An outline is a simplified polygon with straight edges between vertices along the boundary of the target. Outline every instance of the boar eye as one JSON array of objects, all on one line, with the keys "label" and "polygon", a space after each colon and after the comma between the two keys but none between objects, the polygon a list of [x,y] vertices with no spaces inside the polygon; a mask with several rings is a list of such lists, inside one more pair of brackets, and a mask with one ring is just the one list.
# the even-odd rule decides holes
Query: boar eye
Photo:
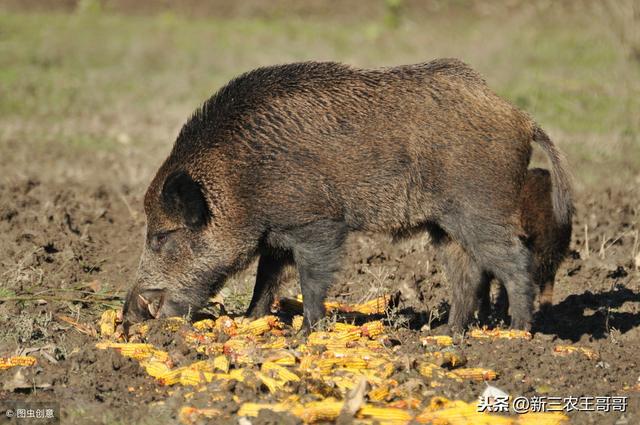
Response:
[{"label": "boar eye", "polygon": [[150,241],[150,245],[151,249],[155,251],[159,251],[164,245],[167,241],[169,237],[169,235],[173,232],[161,232],[163,233],[158,233],[151,236]]}]

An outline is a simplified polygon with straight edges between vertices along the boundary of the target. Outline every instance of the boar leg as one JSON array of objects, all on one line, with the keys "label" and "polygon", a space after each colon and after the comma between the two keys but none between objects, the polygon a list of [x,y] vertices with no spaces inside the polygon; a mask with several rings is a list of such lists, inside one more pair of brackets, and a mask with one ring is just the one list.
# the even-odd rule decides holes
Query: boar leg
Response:
[{"label": "boar leg", "polygon": [[251,302],[247,311],[246,316],[255,318],[264,316],[270,314],[270,310],[277,294],[279,288],[286,274],[285,272],[288,266],[294,262],[291,253],[270,251],[266,251],[261,254],[259,259],[254,290]]},{"label": "boar leg", "polygon": [[341,222],[322,220],[304,226],[289,232],[285,237],[293,252],[294,260],[298,270],[303,301],[304,318],[302,332],[307,333],[324,317],[324,302],[327,290],[332,283],[335,272],[339,269],[343,245],[347,234],[347,226]]},{"label": "boar leg", "polygon": [[452,331],[459,332],[467,328],[469,324],[473,321],[475,311],[484,303],[483,297],[487,290],[488,285],[487,278],[474,259],[472,259],[458,243],[454,241],[450,241],[444,244],[444,261],[445,269],[451,292],[451,296],[450,300],[451,304],[448,321],[449,327]]},{"label": "boar leg", "polygon": [[[501,224],[498,218],[485,217],[474,214],[464,215],[459,215],[446,218],[442,224],[447,233],[456,241],[460,243],[465,252],[473,259],[479,269],[494,277],[504,285],[507,293],[511,315],[511,324],[513,328],[529,330],[532,322],[534,290],[531,273],[532,255],[518,236],[521,232],[507,223]],[[461,322],[468,313],[468,309],[464,309],[460,313],[454,312],[461,317]],[[472,294],[471,289],[464,289],[463,293]]]},{"label": "boar leg", "polygon": [[530,268],[531,260],[531,254],[518,238],[516,237],[507,242],[487,244],[481,245],[483,249],[477,253],[483,261],[483,267],[488,270],[505,286],[511,318],[511,326],[517,329],[530,330],[532,320],[534,292]]}]

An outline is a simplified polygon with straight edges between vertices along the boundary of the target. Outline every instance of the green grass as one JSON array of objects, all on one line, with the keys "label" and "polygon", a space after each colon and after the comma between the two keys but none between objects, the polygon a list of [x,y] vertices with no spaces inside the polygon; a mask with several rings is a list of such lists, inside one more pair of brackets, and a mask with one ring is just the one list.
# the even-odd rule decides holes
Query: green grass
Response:
[{"label": "green grass", "polygon": [[480,69],[494,89],[530,113],[547,128],[576,165],[576,174],[587,179],[599,177],[593,166],[623,163],[637,173],[640,168],[640,155],[631,161],[629,153],[640,153],[640,67],[627,56],[604,21],[588,15],[543,16],[521,13],[507,19],[465,14],[435,16],[427,22],[402,21],[396,29],[381,20],[345,22],[328,19],[273,18],[189,19],[167,12],[153,16],[128,16],[104,13],[92,9],[84,14],[0,12],[0,146],[17,141],[30,150],[55,150],[74,155],[99,151],[129,157],[130,148],[149,153],[144,162],[131,164],[149,175],[166,152],[181,124],[198,105],[235,74],[263,65],[303,60],[338,60],[362,66],[381,66],[422,61],[439,56],[458,56]]}]

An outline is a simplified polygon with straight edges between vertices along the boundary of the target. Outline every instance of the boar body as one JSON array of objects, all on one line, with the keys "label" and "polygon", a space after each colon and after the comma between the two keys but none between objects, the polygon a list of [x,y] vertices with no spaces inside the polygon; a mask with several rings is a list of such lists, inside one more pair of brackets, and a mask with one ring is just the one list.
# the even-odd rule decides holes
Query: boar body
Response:
[{"label": "boar body", "polygon": [[[526,114],[493,93],[479,74],[459,60],[442,59],[422,64],[370,70],[359,69],[335,63],[303,63],[260,68],[232,80],[200,108],[183,127],[170,154],[153,179],[146,193],[147,236],[137,279],[126,300],[124,311],[128,321],[185,313],[200,308],[230,274],[244,268],[259,255],[256,284],[248,315],[257,316],[267,314],[286,266],[294,264],[300,276],[306,330],[322,318],[325,293],[339,267],[346,235],[352,231],[373,231],[399,235],[424,230],[444,236],[464,249],[466,260],[476,268],[493,274],[505,284],[512,310],[514,327],[530,327],[533,295],[530,272],[531,256],[520,237],[524,234],[519,211],[519,201],[534,140],[546,151],[553,165],[554,214],[564,221],[570,207],[569,187],[559,154],[547,136]],[[465,326],[469,319],[457,316],[454,325]]]},{"label": "boar body", "polygon": [[[539,304],[544,318],[548,318],[553,301],[553,289],[557,270],[567,254],[572,232],[570,220],[559,221],[554,213],[552,193],[552,178],[547,170],[536,168],[528,171],[520,198],[522,223],[525,234],[524,241],[532,256],[532,279],[535,287],[539,288]],[[491,308],[491,286],[493,275],[484,271],[479,278],[481,282],[476,286],[470,284],[460,285],[455,291],[463,301],[458,304],[466,305],[470,315],[477,299],[480,303],[478,309],[481,320],[488,318]],[[452,263],[448,269],[457,270],[467,276],[480,273],[469,268],[464,250],[461,246],[451,243],[445,252],[447,256],[446,260]],[[508,298],[503,285],[497,282],[499,286],[496,297],[500,315],[505,317],[508,309]]]}]

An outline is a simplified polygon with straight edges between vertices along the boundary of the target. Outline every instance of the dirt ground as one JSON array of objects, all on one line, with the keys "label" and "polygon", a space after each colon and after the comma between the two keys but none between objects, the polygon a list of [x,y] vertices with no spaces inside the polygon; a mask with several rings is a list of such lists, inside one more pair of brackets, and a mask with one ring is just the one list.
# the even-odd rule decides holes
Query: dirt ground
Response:
[{"label": "dirt ground", "polygon": [[[69,23],[64,16],[33,44],[33,56],[22,56],[21,45],[0,44],[1,52],[16,52],[12,62],[32,64],[3,73],[0,61],[0,89],[13,86],[26,107],[14,99],[0,104],[0,170],[0,358],[24,353],[38,358],[37,365],[0,371],[0,401],[55,401],[61,404],[63,423],[153,424],[176,423],[181,405],[206,406],[211,401],[207,391],[192,394],[189,387],[158,385],[137,362],[113,351],[95,349],[97,322],[103,310],[121,307],[122,297],[133,281],[143,239],[142,194],[181,123],[210,89],[240,71],[259,65],[323,56],[363,65],[391,62],[409,62],[423,54],[422,46],[433,45],[433,55],[460,55],[479,65],[501,92],[532,113],[560,140],[576,176],[577,198],[570,255],[557,274],[551,317],[536,317],[533,340],[481,340],[464,336],[456,345],[472,366],[494,369],[499,377],[491,384],[515,396],[628,396],[627,412],[569,412],[572,424],[640,424],[640,167],[637,105],[640,68],[620,52],[611,73],[625,84],[605,86],[602,72],[608,72],[612,56],[585,55],[576,67],[553,67],[539,58],[556,57],[555,41],[534,42],[537,56],[520,58],[519,68],[531,67],[536,75],[551,75],[547,80],[512,74],[516,66],[501,57],[517,57],[524,48],[509,46],[509,56],[501,53],[510,33],[543,21],[524,13],[503,27],[488,19],[475,27],[467,17],[454,23],[465,32],[446,29],[448,24],[424,29],[410,21],[390,36],[373,26],[323,39],[322,20],[307,28],[288,23],[282,27],[242,20],[217,27],[213,38],[204,22],[186,23],[166,14],[150,24],[140,18],[106,17],[95,27],[97,36],[120,37],[114,28],[124,28],[138,44],[125,54],[107,42],[106,64],[86,61],[88,77],[69,84],[69,92],[54,90],[63,81],[73,81],[75,60],[99,43],[56,30]],[[350,236],[343,268],[329,297],[355,303],[401,290],[402,302],[384,318],[388,335],[398,343],[397,357],[412,362],[426,353],[419,337],[437,334],[446,321],[449,296],[445,277],[426,236],[395,243],[383,235],[359,234]],[[207,35],[226,45],[221,63],[202,61],[200,51],[176,58],[155,45],[164,43],[162,36],[140,37],[136,30],[189,32],[175,50],[204,49]],[[214,423],[235,423],[239,401],[273,400],[264,387],[241,384],[224,387],[211,383],[206,389],[228,394],[214,404],[228,416]],[[419,383],[424,401],[437,396],[474,402],[486,387],[483,382],[447,382],[435,389]],[[251,295],[255,265],[231,280],[223,291],[226,307],[234,314],[242,314]],[[36,30],[20,32],[16,27],[40,27],[42,16],[0,15],[0,36],[18,34],[27,43]],[[172,333],[157,333],[153,340],[179,362],[198,358]],[[263,50],[244,51],[222,35],[238,31],[274,38]],[[573,53],[597,44],[587,37],[584,45],[565,35],[565,23],[550,24],[561,49],[568,45]],[[300,420],[290,415],[263,412],[252,424],[295,424]],[[563,358],[552,353],[558,344],[587,348],[597,353],[597,359],[574,353]],[[94,21],[73,20],[70,24],[91,40]],[[472,45],[499,26],[501,30],[477,53]],[[521,31],[526,42],[548,32],[544,27]],[[164,68],[166,63],[187,71],[180,79]],[[362,38],[374,33],[375,47],[361,48]],[[295,279],[282,291],[285,296],[297,295]],[[398,381],[415,378],[398,365]],[[217,71],[206,84],[198,85],[210,68]],[[596,97],[569,101],[593,90]],[[526,81],[528,86],[508,86],[513,81]],[[587,75],[585,65],[599,70]],[[239,34],[241,46],[251,44]],[[73,60],[64,55],[68,44]],[[605,94],[617,100],[608,105]],[[568,94],[554,89],[568,86]],[[188,81],[173,86],[167,81]],[[575,27],[588,28],[579,20]],[[67,106],[58,110],[55,101]]]},{"label": "dirt ground", "polygon": [[[0,381],[6,384],[0,395],[3,399],[58,400],[67,419],[77,423],[130,421],[144,423],[148,417],[174,418],[186,389],[171,391],[156,384],[136,362],[111,351],[98,351],[94,346],[97,338],[82,334],[59,317],[76,315],[77,320],[94,325],[98,316],[114,299],[100,290],[101,284],[115,282],[125,288],[135,270],[143,226],[117,192],[90,183],[63,186],[27,179],[14,184],[1,186],[0,233],[3,248],[0,260],[9,273],[16,293],[33,293],[33,299],[1,303],[0,314],[4,321],[2,355],[37,348],[32,352],[40,361],[38,366],[23,369],[29,386],[11,390],[15,369],[0,372]],[[637,229],[640,195],[636,189],[604,188],[589,194],[579,194],[571,256],[558,271],[552,321],[538,321],[533,341],[484,341],[467,338],[459,345],[471,364],[496,370],[500,374],[494,385],[514,395],[604,396],[629,395],[628,413],[572,413],[573,423],[615,424],[634,423],[639,419],[638,393],[640,333],[640,278],[632,258],[638,249]],[[447,284],[426,237],[395,244],[380,235],[356,235],[351,238],[343,272],[332,291],[332,297],[358,302],[401,288],[407,300],[390,316],[390,335],[402,342],[402,354],[420,356],[419,336],[437,333],[446,316]],[[483,391],[484,383],[449,383],[431,394],[472,401]],[[553,347],[560,344],[589,347],[599,354],[599,361],[578,355],[554,357]],[[156,341],[177,349],[171,333]],[[235,279],[238,286],[252,277],[251,270]],[[79,300],[65,300],[69,288]],[[588,230],[589,253],[585,244],[585,226]],[[284,292],[295,293],[295,282]],[[230,402],[229,414],[238,406]]]}]

